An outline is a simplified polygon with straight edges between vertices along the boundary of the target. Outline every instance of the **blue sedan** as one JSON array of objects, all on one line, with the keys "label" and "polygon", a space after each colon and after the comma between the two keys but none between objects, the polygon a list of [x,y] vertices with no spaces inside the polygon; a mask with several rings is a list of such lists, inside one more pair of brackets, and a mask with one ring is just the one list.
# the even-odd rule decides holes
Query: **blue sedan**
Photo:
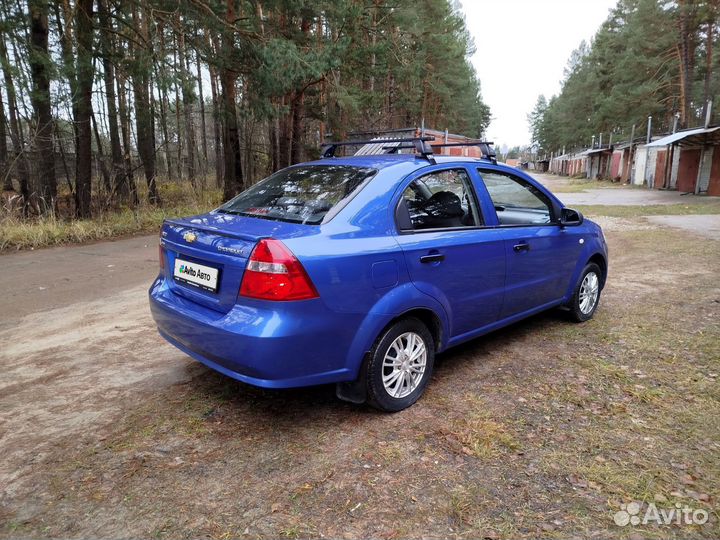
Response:
[{"label": "blue sedan", "polygon": [[399,411],[416,402],[431,378],[435,354],[544,310],[561,307],[577,322],[592,318],[606,280],[608,264],[607,246],[600,227],[565,205],[527,174],[487,159],[399,154],[327,158],[282,169],[210,213],[164,222],[160,238],[160,273],[149,291],[152,313],[162,337],[195,359],[232,378],[264,388],[284,388],[335,383],[339,398],[358,403],[366,402],[384,411]]}]

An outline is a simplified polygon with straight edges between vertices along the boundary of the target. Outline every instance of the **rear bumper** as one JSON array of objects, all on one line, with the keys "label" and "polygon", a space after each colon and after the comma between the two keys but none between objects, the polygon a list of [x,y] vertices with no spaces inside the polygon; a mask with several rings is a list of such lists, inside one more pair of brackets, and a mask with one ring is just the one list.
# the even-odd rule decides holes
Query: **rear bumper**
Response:
[{"label": "rear bumper", "polygon": [[221,313],[194,303],[170,291],[163,278],[158,278],[149,290],[151,312],[160,333],[167,341],[203,364],[225,375],[252,385],[268,388],[285,388],[307,386],[353,380],[358,370],[353,361],[348,366],[349,350],[361,318],[359,314],[340,314],[329,311],[320,299],[298,302],[279,303],[268,308],[267,303],[249,300],[241,305],[236,305],[228,313]]}]

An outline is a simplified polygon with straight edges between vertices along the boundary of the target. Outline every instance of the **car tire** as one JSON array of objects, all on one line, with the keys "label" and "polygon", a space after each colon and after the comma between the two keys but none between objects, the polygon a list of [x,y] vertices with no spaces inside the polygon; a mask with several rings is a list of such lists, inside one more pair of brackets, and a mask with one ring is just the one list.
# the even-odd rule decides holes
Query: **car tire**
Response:
[{"label": "car tire", "polygon": [[567,305],[571,319],[576,322],[584,322],[592,318],[598,306],[602,289],[602,272],[599,266],[594,263],[590,263],[585,266],[575,287],[573,295],[570,301]]},{"label": "car tire", "polygon": [[434,363],[435,345],[432,335],[426,326],[417,318],[406,318],[395,323],[386,330],[376,342],[369,354],[366,370],[367,401],[371,406],[386,412],[396,412],[404,409],[415,403],[423,393],[431,377]]}]

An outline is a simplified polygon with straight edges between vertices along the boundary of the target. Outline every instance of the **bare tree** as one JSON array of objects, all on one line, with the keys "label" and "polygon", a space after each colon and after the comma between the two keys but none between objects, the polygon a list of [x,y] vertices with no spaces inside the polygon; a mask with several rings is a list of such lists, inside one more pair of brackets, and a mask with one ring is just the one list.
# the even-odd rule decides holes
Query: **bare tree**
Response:
[{"label": "bare tree", "polygon": [[142,50],[136,51],[138,57],[134,63],[134,68],[132,78],[132,85],[135,98],[135,110],[137,141],[138,150],[145,174],[148,190],[148,201],[157,205],[160,201],[157,189],[155,161],[156,157],[154,126],[154,118],[153,105],[149,88],[150,82],[150,69],[149,52],[150,42],[147,13],[138,13],[137,6],[133,6],[133,22],[141,37],[143,46]]},{"label": "bare tree", "polygon": [[107,0],[98,0],[98,14],[100,26],[99,35],[99,43],[102,56],[103,78],[107,108],[108,128],[110,141],[112,164],[112,184],[113,194],[118,193],[126,200],[129,196],[130,189],[126,180],[127,176],[123,164],[122,151],[119,132],[118,117],[115,88],[115,69],[112,61],[114,37],[114,32],[108,11]]},{"label": "bare tree", "polygon": [[14,191],[11,175],[9,174],[8,159],[7,134],[6,129],[6,118],[3,99],[2,89],[0,89],[0,180],[2,181],[3,191]]},{"label": "bare tree", "polygon": [[29,202],[29,176],[27,160],[24,145],[24,139],[18,118],[16,93],[6,48],[4,35],[0,32],[0,65],[1,63],[7,96],[11,140],[15,155],[15,163],[20,185],[20,192],[23,198],[23,213],[27,213]]}]

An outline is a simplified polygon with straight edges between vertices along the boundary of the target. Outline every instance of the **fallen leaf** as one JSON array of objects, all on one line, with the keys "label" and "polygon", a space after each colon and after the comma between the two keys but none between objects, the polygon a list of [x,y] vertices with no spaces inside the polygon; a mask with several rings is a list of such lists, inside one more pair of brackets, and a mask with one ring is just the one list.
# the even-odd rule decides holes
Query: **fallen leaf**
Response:
[{"label": "fallen leaf", "polygon": [[694,485],[695,481],[693,477],[689,474],[683,474],[680,479],[683,484],[688,485]]}]

